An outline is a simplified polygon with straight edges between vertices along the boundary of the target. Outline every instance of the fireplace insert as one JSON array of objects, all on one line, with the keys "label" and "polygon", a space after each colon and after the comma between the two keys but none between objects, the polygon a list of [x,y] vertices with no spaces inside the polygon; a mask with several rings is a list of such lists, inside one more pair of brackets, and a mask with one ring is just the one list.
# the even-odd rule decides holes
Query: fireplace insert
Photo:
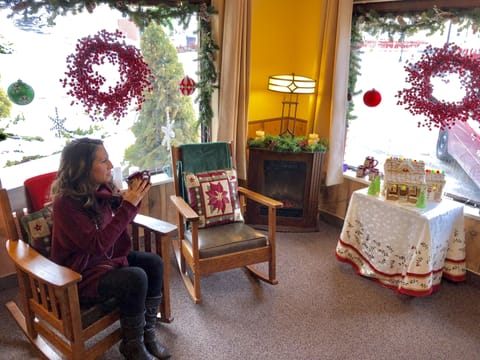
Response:
[{"label": "fireplace insert", "polygon": [[[248,176],[248,186],[253,190],[282,202],[284,206],[277,210],[277,230],[282,231],[317,231],[318,203],[319,190],[321,178],[321,170],[324,152],[298,152],[300,153],[271,151],[264,149],[250,148],[249,153]],[[247,221],[258,228],[264,228],[268,217],[267,209],[259,204],[247,203]]]},{"label": "fireplace insert", "polygon": [[[303,217],[303,212],[304,198],[307,166],[305,162],[299,161],[269,160],[264,160],[264,177],[262,193],[283,203],[283,207],[277,211],[277,216],[298,217]],[[267,208],[260,205],[260,212],[263,216],[267,214]]]}]

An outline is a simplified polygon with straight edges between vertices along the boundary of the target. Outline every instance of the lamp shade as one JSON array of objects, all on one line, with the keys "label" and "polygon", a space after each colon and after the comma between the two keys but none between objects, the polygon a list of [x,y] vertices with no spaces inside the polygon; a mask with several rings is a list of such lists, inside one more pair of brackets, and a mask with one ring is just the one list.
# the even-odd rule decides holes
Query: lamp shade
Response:
[{"label": "lamp shade", "polygon": [[316,84],[315,80],[306,77],[300,76],[293,74],[287,75],[275,75],[269,76],[268,85],[268,90],[285,93],[300,94],[311,94],[315,92],[315,88]]}]

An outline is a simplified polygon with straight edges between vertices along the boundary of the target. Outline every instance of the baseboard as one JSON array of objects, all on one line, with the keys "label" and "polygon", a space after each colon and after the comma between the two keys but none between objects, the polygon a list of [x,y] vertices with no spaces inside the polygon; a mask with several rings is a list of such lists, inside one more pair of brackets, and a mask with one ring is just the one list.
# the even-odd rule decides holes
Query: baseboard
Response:
[{"label": "baseboard", "polygon": [[13,274],[0,278],[0,291],[6,290],[18,287],[18,282],[16,274]]},{"label": "baseboard", "polygon": [[473,284],[477,287],[480,287],[480,274],[471,271],[467,269],[466,281],[471,284]]},{"label": "baseboard", "polygon": [[331,213],[320,210],[319,213],[319,220],[334,226],[341,228],[343,227],[344,219],[341,218]]}]

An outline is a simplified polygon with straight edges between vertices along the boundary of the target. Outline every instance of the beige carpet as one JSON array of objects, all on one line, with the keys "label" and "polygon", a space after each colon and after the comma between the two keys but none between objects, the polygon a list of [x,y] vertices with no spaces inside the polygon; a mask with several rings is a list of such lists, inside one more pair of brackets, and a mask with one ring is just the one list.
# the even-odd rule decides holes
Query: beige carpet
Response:
[{"label": "beige carpet", "polygon": [[[444,281],[438,292],[427,297],[413,298],[398,294],[356,274],[350,266],[337,261],[334,254],[339,228],[323,223],[319,233],[278,233],[278,285],[272,286],[254,281],[242,270],[235,270],[203,277],[203,303],[197,306],[192,303],[176,270],[172,270],[172,309],[175,319],[173,323],[159,326],[159,334],[178,360],[197,359],[266,359],[270,360],[291,359],[420,360],[424,359],[447,360],[453,359],[480,360],[480,280],[470,275],[466,283],[455,284]],[[32,349],[3,306],[0,310],[0,341],[2,346],[1,359],[38,359]],[[122,359],[116,347],[106,353],[103,359]],[[2,303],[15,296],[15,289],[0,292]]]}]

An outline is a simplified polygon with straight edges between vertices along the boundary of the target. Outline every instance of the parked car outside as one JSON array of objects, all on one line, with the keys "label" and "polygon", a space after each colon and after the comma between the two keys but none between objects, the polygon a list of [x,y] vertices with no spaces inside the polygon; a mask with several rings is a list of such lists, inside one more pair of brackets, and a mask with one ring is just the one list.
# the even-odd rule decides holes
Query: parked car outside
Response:
[{"label": "parked car outside", "polygon": [[461,121],[457,122],[452,128],[439,131],[436,149],[436,154],[437,158],[443,161],[450,161],[455,160],[480,190],[480,122],[475,120],[469,120],[465,122]]}]

